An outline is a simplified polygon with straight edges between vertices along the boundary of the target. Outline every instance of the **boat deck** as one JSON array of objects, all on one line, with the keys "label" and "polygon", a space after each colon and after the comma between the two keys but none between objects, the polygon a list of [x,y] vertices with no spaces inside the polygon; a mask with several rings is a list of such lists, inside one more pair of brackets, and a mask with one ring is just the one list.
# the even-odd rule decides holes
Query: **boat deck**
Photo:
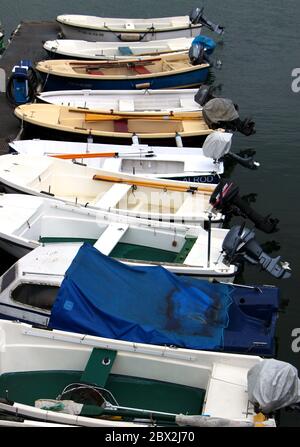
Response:
[{"label": "boat deck", "polygon": [[[11,73],[13,67],[21,60],[29,60],[34,63],[47,58],[47,54],[43,48],[43,43],[47,40],[56,39],[60,29],[56,22],[40,21],[27,21],[20,24],[11,36],[10,41],[7,45],[7,47],[0,60],[0,69],[5,71],[7,81]],[[13,114],[14,108],[7,100],[2,88],[0,95],[0,113],[1,117],[0,128],[0,154],[7,153],[8,149],[7,142],[16,138],[20,130],[19,122]]]}]

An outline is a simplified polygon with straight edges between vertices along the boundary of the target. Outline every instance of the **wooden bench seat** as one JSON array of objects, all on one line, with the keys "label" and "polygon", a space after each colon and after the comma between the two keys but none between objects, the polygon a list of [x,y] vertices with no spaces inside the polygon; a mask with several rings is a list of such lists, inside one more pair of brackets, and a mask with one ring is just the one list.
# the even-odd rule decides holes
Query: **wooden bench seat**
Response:
[{"label": "wooden bench seat", "polygon": [[114,132],[127,133],[129,132],[128,127],[128,120],[126,119],[120,119],[122,120],[117,120],[113,121],[114,128]]},{"label": "wooden bench seat", "polygon": [[134,100],[130,99],[120,99],[119,102],[119,111],[124,112],[130,111],[134,111],[135,109]]},{"label": "wooden bench seat", "polygon": [[151,73],[145,66],[141,65],[135,65],[133,68],[137,74],[149,74]]}]

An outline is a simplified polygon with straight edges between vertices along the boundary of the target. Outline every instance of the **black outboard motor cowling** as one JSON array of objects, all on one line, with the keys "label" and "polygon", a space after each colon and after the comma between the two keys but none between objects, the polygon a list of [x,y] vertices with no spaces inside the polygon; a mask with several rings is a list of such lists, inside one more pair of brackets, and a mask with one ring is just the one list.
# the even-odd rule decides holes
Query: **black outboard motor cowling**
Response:
[{"label": "black outboard motor cowling", "polygon": [[192,44],[189,50],[189,58],[193,66],[194,65],[201,65],[201,64],[206,62],[205,51],[205,49],[203,45],[199,43],[195,43],[197,44]]},{"label": "black outboard motor cowling", "polygon": [[200,8],[195,8],[190,12],[189,16],[191,24],[195,25],[197,24],[201,24],[209,28],[209,29],[217,34],[222,35],[224,32],[224,27],[220,25],[215,24],[207,19],[204,15],[203,13],[204,7]]},{"label": "black outboard motor cowling", "polygon": [[279,222],[279,220],[275,218],[271,218],[269,215],[265,217],[262,216],[250,207],[250,205],[239,196],[239,187],[229,180],[222,179],[217,186],[211,196],[210,202],[216,210],[221,211],[226,215],[233,214],[249,218],[255,225],[259,229],[267,233],[272,233],[278,230],[277,226]]},{"label": "black outboard motor cowling", "polygon": [[194,97],[194,101],[201,106],[203,106],[210,100],[214,98],[213,92],[214,88],[211,86],[204,84],[200,86],[198,91]]},{"label": "black outboard motor cowling", "polygon": [[261,247],[255,239],[255,232],[243,226],[234,226],[223,240],[222,248],[225,253],[224,263],[239,265],[245,261],[246,261],[254,265],[260,265],[262,269],[268,272],[273,276],[279,279],[288,279],[291,275],[291,270],[287,262],[282,262],[280,256],[273,258],[263,251]]}]

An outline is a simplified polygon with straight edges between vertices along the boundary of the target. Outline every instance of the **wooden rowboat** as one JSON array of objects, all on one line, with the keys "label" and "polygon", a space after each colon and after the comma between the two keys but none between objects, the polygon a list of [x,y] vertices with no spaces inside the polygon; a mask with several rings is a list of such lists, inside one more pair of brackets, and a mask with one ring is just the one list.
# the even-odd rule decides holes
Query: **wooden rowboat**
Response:
[{"label": "wooden rowboat", "polygon": [[95,142],[101,142],[108,138],[114,138],[128,140],[132,141],[132,137],[136,135],[140,139],[144,140],[161,139],[175,139],[178,134],[183,138],[192,137],[205,137],[214,131],[207,126],[204,120],[201,111],[195,112],[182,112],[165,114],[161,113],[149,112],[142,114],[136,112],[103,113],[94,112],[88,109],[66,107],[49,104],[38,104],[34,103],[20,106],[15,109],[14,113],[21,121],[23,126],[31,126],[33,132],[42,132],[49,136],[59,137],[71,135],[86,141],[88,136],[92,136]]},{"label": "wooden rowboat", "polygon": [[144,58],[142,62],[137,58],[130,58],[123,61],[85,61],[57,59],[58,60],[46,60],[37,63],[36,68],[42,76],[42,86],[44,91],[58,90],[76,90],[80,89],[111,90],[130,90],[150,88],[152,89],[175,88],[184,88],[198,86],[206,81],[209,74],[209,64],[204,61],[199,61],[198,65],[193,65],[188,54],[168,54],[155,57],[150,56]]}]

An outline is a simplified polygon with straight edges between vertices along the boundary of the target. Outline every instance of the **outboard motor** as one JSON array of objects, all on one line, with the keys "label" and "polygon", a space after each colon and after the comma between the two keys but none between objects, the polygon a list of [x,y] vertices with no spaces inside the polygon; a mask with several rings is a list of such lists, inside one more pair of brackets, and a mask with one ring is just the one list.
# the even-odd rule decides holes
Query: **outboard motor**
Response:
[{"label": "outboard motor", "polygon": [[195,25],[197,24],[201,24],[209,28],[210,30],[215,32],[216,34],[221,35],[224,33],[224,27],[213,23],[206,18],[203,13],[204,9],[204,7],[200,8],[195,8],[190,12],[189,16],[191,24]]},{"label": "outboard motor", "polygon": [[238,131],[247,136],[251,135],[255,133],[255,124],[253,120],[249,118],[247,118],[242,121],[239,116],[238,111],[238,107],[230,99],[224,98],[213,98],[206,103],[203,107],[202,111],[204,119],[209,128],[214,129],[222,128],[227,131],[231,131],[233,132]]},{"label": "outboard motor", "polygon": [[222,179],[217,186],[211,196],[210,201],[214,208],[215,209],[227,215],[229,214],[240,215],[243,217],[248,218],[254,223],[257,228],[267,233],[272,233],[278,230],[277,225],[280,221],[275,218],[271,218],[269,215],[265,217],[262,216],[250,207],[250,205],[239,196],[239,187],[229,180]]},{"label": "outboard motor", "polygon": [[204,46],[200,43],[195,43],[197,44],[192,44],[189,50],[189,58],[192,65],[199,65],[206,62]]},{"label": "outboard motor", "polygon": [[202,84],[199,88],[199,89],[194,98],[194,101],[201,106],[203,106],[210,100],[216,97],[213,95],[214,87],[210,85]]},{"label": "outboard motor", "polygon": [[220,131],[215,130],[212,134],[208,135],[203,144],[202,148],[204,156],[211,158],[217,161],[225,160],[223,159],[228,158],[232,159],[236,162],[249,169],[256,169],[260,166],[258,162],[254,161],[253,156],[255,153],[250,156],[243,156],[230,152],[231,145],[233,134],[228,132]]},{"label": "outboard motor", "polygon": [[35,92],[38,85],[38,78],[32,64],[29,60],[21,60],[19,64],[14,66],[12,72],[8,82],[6,91],[6,95],[9,101],[13,104],[18,105],[27,103],[32,102],[35,96]]},{"label": "outboard motor", "polygon": [[247,379],[248,381],[248,397],[255,407],[255,412],[261,412],[267,415],[272,413],[282,408],[289,408],[299,411],[300,399],[300,381],[298,377],[298,372],[295,367],[288,363],[274,359],[269,359],[260,361],[248,371]]},{"label": "outboard motor", "polygon": [[288,279],[291,275],[291,270],[288,262],[282,262],[280,256],[273,258],[263,251],[261,247],[255,239],[255,232],[243,226],[233,226],[224,239],[222,246],[222,248],[225,253],[224,263],[239,265],[246,261],[254,265],[260,265],[262,269],[268,272],[277,279]]}]

